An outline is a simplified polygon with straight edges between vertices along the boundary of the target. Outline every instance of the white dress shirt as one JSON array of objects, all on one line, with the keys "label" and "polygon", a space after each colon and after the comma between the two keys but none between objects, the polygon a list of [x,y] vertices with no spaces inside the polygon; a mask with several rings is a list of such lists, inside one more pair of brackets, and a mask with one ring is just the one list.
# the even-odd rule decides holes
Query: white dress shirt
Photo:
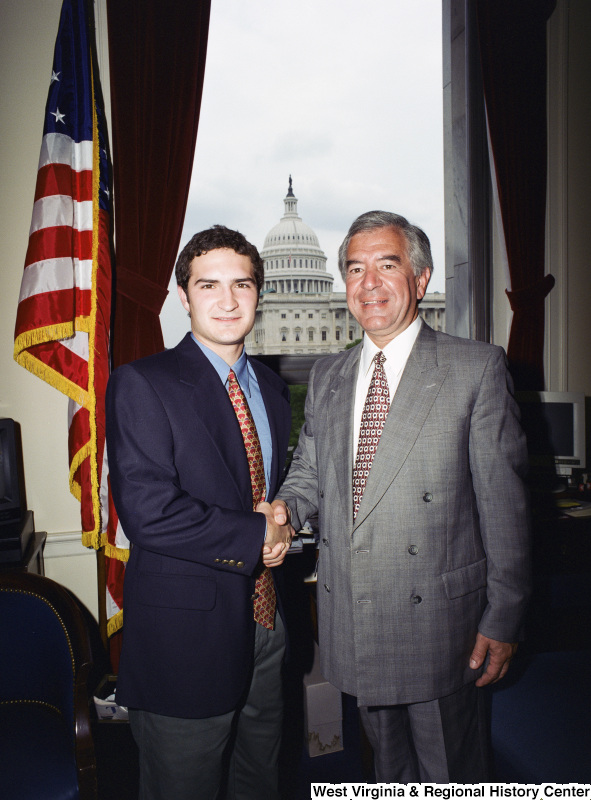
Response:
[{"label": "white dress shirt", "polygon": [[[422,325],[421,317],[417,317],[405,330],[390,341],[382,351],[386,359],[383,366],[387,379],[391,404],[399,383],[403,371]],[[373,373],[373,359],[380,350],[366,334],[364,334],[355,394],[353,433],[354,437],[353,448],[353,465],[355,464],[363,409]]]}]

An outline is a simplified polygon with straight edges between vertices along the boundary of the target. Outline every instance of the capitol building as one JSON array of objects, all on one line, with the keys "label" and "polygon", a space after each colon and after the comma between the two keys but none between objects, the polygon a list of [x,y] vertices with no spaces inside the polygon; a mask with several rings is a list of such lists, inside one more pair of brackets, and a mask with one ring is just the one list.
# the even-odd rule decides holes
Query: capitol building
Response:
[{"label": "capitol building", "polygon": [[[256,315],[255,326],[245,341],[250,355],[302,354],[315,355],[340,352],[349,343],[361,338],[362,330],[348,309],[345,292],[332,292],[334,278],[326,269],[327,258],[314,232],[299,216],[290,176],[288,193],[284,199],[284,215],[266,236],[263,249],[259,252],[264,262],[265,278]],[[436,330],[445,330],[445,294],[427,292],[419,307],[421,316]]]}]

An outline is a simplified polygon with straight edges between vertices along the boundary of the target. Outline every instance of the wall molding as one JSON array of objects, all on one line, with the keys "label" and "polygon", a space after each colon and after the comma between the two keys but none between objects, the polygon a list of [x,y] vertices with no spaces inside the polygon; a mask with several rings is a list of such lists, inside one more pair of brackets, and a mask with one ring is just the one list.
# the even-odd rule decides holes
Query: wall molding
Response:
[{"label": "wall molding", "polygon": [[97,552],[93,549],[85,547],[81,543],[82,536],[82,532],[55,532],[53,533],[48,533],[43,553],[44,559],[69,557],[74,556],[95,556]]}]

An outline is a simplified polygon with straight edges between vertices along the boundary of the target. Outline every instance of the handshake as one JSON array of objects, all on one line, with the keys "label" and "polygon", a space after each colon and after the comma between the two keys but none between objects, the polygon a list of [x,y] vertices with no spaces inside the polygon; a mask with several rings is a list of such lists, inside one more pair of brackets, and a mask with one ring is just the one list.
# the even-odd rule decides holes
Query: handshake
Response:
[{"label": "handshake", "polygon": [[255,510],[265,515],[267,520],[267,531],[262,550],[262,559],[265,566],[272,567],[281,565],[290,546],[295,532],[290,522],[290,511],[282,500],[276,500],[271,504],[264,502],[259,503]]}]

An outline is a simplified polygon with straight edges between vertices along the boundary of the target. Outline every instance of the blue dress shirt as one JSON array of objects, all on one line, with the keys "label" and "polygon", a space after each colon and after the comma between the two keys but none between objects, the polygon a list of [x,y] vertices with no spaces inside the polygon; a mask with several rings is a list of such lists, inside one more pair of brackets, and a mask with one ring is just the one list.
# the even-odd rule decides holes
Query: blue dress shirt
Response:
[{"label": "blue dress shirt", "polygon": [[244,348],[240,357],[231,367],[219,356],[209,348],[200,342],[191,334],[193,339],[213,366],[227,390],[228,388],[228,376],[231,368],[234,372],[248,403],[258,434],[263,458],[267,491],[270,481],[270,475],[272,456],[272,444],[271,433],[265,406],[256,375],[247,357]]}]

